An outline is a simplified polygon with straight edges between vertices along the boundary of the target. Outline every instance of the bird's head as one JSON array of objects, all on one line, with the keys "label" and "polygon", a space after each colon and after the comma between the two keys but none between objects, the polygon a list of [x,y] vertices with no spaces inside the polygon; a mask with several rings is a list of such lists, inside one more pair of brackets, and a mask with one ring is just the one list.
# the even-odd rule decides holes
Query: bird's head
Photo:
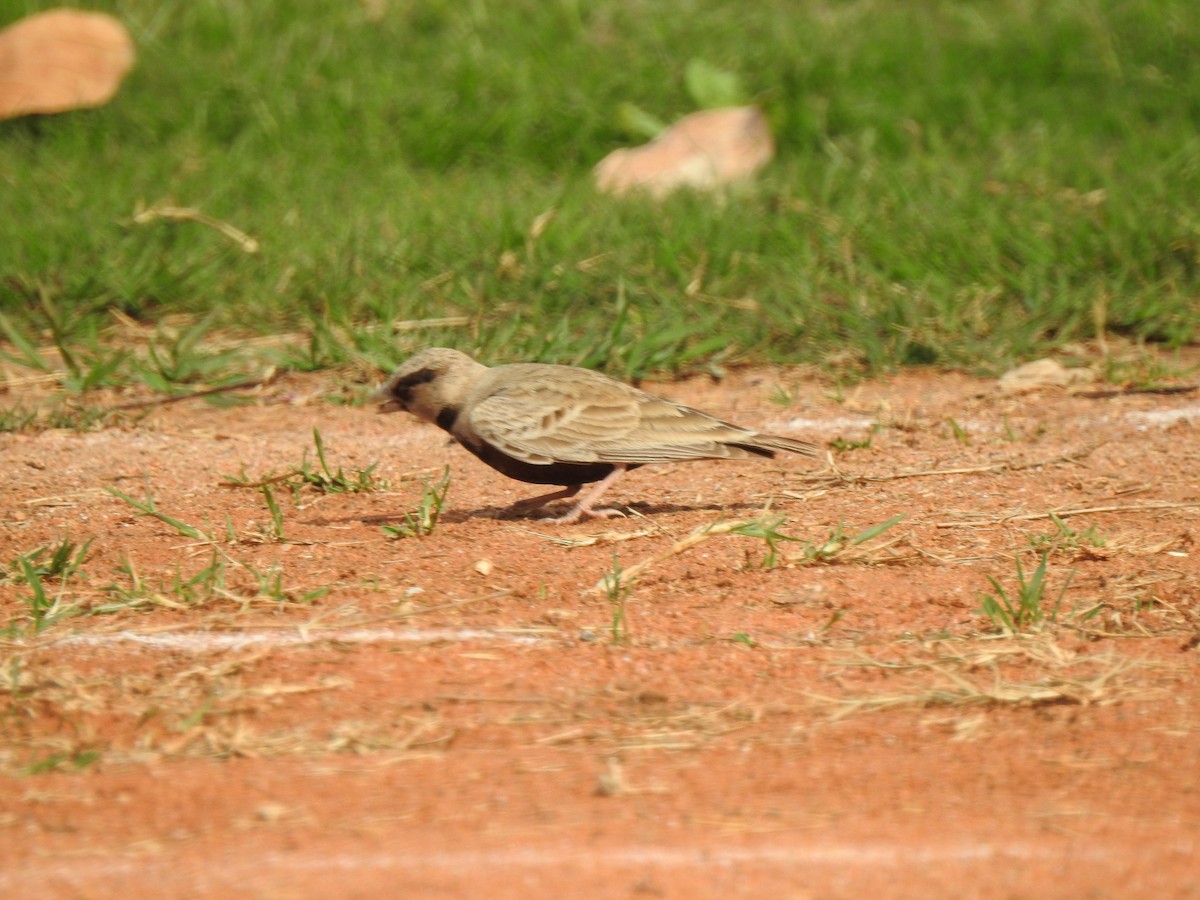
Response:
[{"label": "bird's head", "polygon": [[449,348],[430,348],[415,355],[398,367],[384,384],[370,396],[380,403],[379,412],[406,411],[426,421],[442,424],[446,410],[453,410],[457,413],[473,383],[486,368],[464,353]]}]

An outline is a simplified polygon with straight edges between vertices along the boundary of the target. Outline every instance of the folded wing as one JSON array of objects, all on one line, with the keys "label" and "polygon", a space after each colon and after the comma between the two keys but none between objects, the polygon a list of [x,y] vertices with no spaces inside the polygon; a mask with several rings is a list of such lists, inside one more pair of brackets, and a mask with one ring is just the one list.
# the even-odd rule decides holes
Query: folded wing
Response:
[{"label": "folded wing", "polygon": [[506,454],[538,466],[559,463],[588,463],[641,464],[712,458],[744,458],[754,455],[771,457],[779,449],[816,457],[819,448],[805,442],[753,432],[724,422],[699,411],[656,398],[598,374],[580,379],[575,369],[570,378],[536,377],[504,380],[471,405],[465,424],[478,436]]}]

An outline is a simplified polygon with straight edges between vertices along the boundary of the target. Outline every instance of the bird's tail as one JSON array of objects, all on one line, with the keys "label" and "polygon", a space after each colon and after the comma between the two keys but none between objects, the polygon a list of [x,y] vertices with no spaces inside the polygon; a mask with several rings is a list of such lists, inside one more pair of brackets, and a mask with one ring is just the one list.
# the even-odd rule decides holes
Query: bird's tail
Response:
[{"label": "bird's tail", "polygon": [[743,446],[752,452],[773,456],[775,451],[782,451],[796,453],[811,458],[817,459],[821,458],[822,448],[812,443],[774,435],[764,434],[755,434],[752,441],[746,442]]}]

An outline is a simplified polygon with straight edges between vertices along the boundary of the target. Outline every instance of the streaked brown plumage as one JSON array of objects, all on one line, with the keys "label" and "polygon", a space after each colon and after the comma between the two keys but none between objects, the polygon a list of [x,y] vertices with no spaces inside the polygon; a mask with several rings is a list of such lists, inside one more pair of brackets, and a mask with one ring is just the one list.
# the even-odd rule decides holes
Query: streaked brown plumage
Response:
[{"label": "streaked brown plumage", "polygon": [[753,456],[772,457],[780,450],[818,458],[819,448],[807,442],[760,433],[719,420],[702,412],[654,396],[590,370],[575,367],[538,364],[516,364],[487,367],[455,349],[433,348],[420,352],[398,367],[374,396],[382,401],[381,411],[407,411],[444,429],[479,459],[511,478],[531,483],[563,486],[561,491],[519,502],[515,509],[533,509],[557,499],[575,496],[583,485],[595,482],[562,517],[546,520],[566,524],[586,518],[620,515],[616,510],[591,508],[598,498],[625,471],[645,464],[704,459],[745,459]]}]

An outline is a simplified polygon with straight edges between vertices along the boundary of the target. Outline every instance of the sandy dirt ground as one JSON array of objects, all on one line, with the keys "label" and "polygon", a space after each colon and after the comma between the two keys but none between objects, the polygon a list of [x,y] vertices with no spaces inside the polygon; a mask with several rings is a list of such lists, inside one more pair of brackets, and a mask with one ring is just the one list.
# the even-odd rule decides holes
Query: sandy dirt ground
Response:
[{"label": "sandy dirt ground", "polygon": [[[824,443],[828,465],[797,458],[650,467],[629,474],[610,494],[627,517],[566,527],[496,514],[538,490],[491,472],[429,425],[321,401],[332,379],[287,377],[223,409],[192,401],[151,407],[95,430],[0,434],[0,624],[0,895],[19,897],[585,896],[590,897],[1200,897],[1200,397],[1197,392],[999,395],[993,381],[914,372],[841,390],[787,372],[760,370],[647,388],[744,424]],[[312,428],[319,428],[329,465],[354,480],[367,467],[388,486],[352,493],[297,486],[297,469],[316,469]],[[448,465],[452,476],[440,521],[428,536],[393,539],[380,526],[402,524]],[[1035,601],[1044,618],[1006,632],[981,611],[986,600]],[[155,508],[194,532],[141,512],[108,488]],[[275,514],[262,487],[226,485],[228,475],[268,484]],[[17,557],[41,572],[41,601]]]}]

